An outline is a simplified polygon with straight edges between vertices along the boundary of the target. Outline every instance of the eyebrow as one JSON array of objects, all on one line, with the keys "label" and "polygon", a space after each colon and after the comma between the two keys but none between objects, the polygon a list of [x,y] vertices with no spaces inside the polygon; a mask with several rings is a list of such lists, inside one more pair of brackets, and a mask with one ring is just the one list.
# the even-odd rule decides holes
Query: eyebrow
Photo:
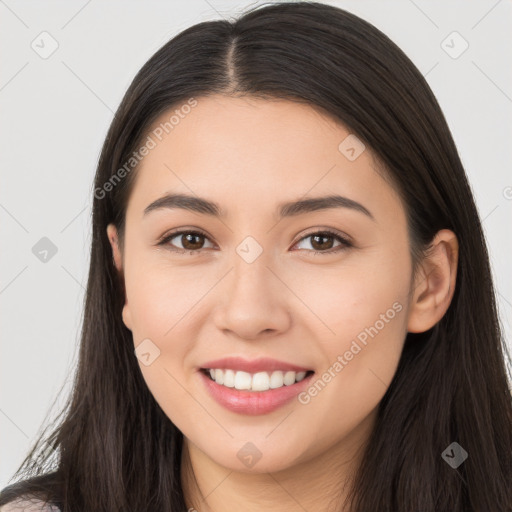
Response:
[{"label": "eyebrow", "polygon": [[[290,217],[315,211],[336,208],[345,208],[360,212],[375,221],[375,219],[371,212],[361,204],[349,198],[338,195],[328,195],[330,196],[303,199],[282,203],[278,206],[279,218]],[[153,211],[165,209],[182,209],[219,218],[225,218],[226,214],[218,204],[212,201],[200,197],[183,194],[167,194],[154,201],[145,208],[143,217]]]}]

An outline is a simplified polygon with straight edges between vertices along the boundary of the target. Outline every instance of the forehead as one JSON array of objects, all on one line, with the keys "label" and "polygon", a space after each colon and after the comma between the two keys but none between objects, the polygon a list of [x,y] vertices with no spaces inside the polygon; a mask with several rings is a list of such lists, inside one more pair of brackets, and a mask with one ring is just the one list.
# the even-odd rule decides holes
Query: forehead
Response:
[{"label": "forehead", "polygon": [[[359,145],[358,140],[344,125],[314,107],[287,100],[269,100],[250,97],[237,98],[216,95],[195,98],[195,106],[184,108],[185,102],[166,111],[152,124],[147,133],[151,148],[139,165],[131,202],[139,211],[165,193],[180,192],[209,198],[221,204],[228,217],[232,210],[275,208],[275,204],[304,197],[311,197],[336,193],[360,202],[369,203],[371,211],[381,208],[397,208],[398,198],[388,183],[375,171],[373,158],[369,149]],[[356,154],[345,152],[353,146]]]}]

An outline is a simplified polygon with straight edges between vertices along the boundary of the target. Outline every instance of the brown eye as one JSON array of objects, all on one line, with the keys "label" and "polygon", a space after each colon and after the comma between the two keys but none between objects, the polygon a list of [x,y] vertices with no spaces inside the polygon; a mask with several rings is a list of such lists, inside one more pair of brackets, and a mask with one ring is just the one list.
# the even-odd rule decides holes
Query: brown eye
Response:
[{"label": "brown eye", "polygon": [[202,248],[203,243],[204,243],[202,235],[193,233],[189,233],[180,235],[181,237],[183,248],[189,250],[198,249]]},{"label": "brown eye", "polygon": [[[198,252],[204,248],[205,240],[209,240],[206,235],[197,231],[180,231],[171,234],[163,239],[158,245],[165,245],[169,244],[171,249],[180,252],[185,251]],[[176,238],[182,246],[175,246],[176,242],[172,243],[170,242]]]},{"label": "brown eye", "polygon": [[[352,246],[350,242],[336,232],[329,231],[313,232],[302,238],[296,245],[301,243],[304,240],[311,239],[310,246],[311,244],[313,254],[331,254],[348,248]],[[340,243],[336,246],[334,245],[336,240]]]},{"label": "brown eye", "polygon": [[312,246],[315,250],[330,249],[332,248],[334,241],[333,237],[328,235],[328,236],[318,234],[316,235],[312,235],[311,238],[312,242]]},{"label": "brown eye", "polygon": [[[210,241],[207,235],[199,231],[183,230],[185,231],[177,231],[165,237],[158,245],[167,246],[171,251],[179,252],[200,253],[205,247],[205,241]],[[304,240],[311,239],[311,249],[306,250],[314,255],[325,254],[332,254],[348,248],[352,247],[352,243],[336,232],[327,230],[325,231],[314,232],[302,238],[296,245],[300,244]],[[178,242],[172,242],[175,238]],[[338,245],[334,244],[338,241]]]}]

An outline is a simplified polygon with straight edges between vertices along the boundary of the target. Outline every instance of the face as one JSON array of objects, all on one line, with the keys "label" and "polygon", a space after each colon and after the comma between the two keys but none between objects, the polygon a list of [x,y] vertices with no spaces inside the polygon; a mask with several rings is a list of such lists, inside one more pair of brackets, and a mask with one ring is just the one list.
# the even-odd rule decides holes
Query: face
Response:
[{"label": "face", "polygon": [[[374,169],[370,149],[359,146],[345,127],[311,107],[288,101],[213,96],[197,99],[197,105],[180,118],[165,137],[150,131],[153,146],[142,160],[127,209],[124,252],[118,263],[124,273],[126,293],[123,322],[132,331],[142,373],[149,389],[169,418],[193,445],[214,462],[232,470],[260,472],[276,471],[310,460],[350,440],[373,416],[396,371],[406,333],[412,268],[404,207],[392,187]],[[216,203],[220,213],[174,206],[145,208],[167,194],[182,194]],[[212,360],[234,356],[249,362],[268,357],[261,367],[245,367],[238,360],[217,366],[234,372],[215,372],[219,380],[235,378],[235,388],[215,382],[202,371]],[[236,375],[235,369],[246,369],[250,379],[259,383],[269,391],[238,390],[247,385],[247,374]],[[345,198],[329,204],[307,202],[327,195]],[[284,204],[307,200],[302,207],[282,209]],[[170,110],[153,124],[153,130],[173,114]],[[293,366],[309,371],[299,383],[304,372],[289,373]],[[110,240],[115,240],[115,229],[109,225]],[[248,456],[261,457],[252,467]]]}]

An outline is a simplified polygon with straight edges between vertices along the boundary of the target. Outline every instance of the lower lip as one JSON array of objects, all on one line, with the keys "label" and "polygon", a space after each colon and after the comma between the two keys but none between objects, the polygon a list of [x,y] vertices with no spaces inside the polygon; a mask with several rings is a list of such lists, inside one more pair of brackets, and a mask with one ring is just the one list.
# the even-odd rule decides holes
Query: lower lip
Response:
[{"label": "lower lip", "polygon": [[221,405],[233,412],[249,415],[257,415],[269,413],[288,403],[309,385],[310,380],[314,373],[310,374],[301,381],[289,386],[285,385],[280,388],[257,392],[253,391],[239,390],[218,384],[204,373],[201,369],[199,373],[210,395]]}]

